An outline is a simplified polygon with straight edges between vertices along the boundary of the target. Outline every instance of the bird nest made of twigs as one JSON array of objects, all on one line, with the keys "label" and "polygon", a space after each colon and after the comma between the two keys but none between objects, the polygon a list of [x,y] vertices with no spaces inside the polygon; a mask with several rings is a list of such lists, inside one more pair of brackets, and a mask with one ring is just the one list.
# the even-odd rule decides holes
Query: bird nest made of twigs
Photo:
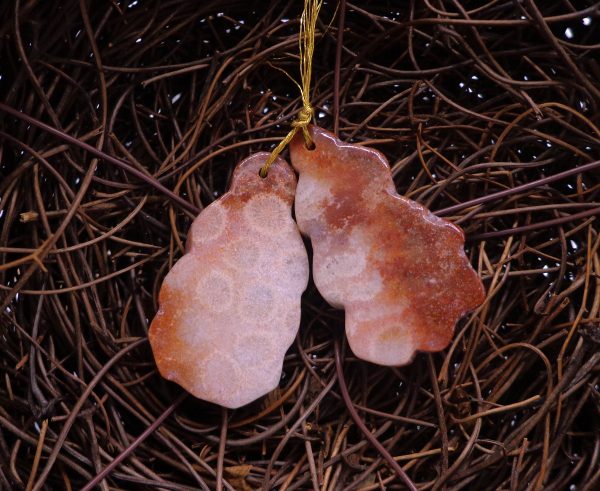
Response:
[{"label": "bird nest made of twigs", "polygon": [[[181,255],[185,234],[194,214],[225,192],[234,165],[252,152],[274,148],[301,107],[297,88],[277,67],[297,77],[298,22],[303,2],[114,0],[110,2],[13,0],[0,5],[0,301],[0,489],[81,489],[90,482],[102,489],[406,489],[384,457],[392,455],[419,489],[528,490],[591,490],[600,487],[599,294],[600,126],[599,4],[592,1],[460,1],[456,0],[325,2],[318,22],[311,97],[317,125],[337,131],[342,140],[376,147],[388,157],[398,191],[464,228],[468,255],[488,290],[485,305],[459,322],[452,345],[442,353],[419,355],[409,367],[379,367],[355,359],[343,342],[343,314],[327,305],[311,283],[303,298],[301,331],[286,357],[279,390],[248,406],[231,412],[193,398],[159,376],[147,342],[147,328],[156,311],[158,289],[167,271]],[[371,432],[383,444],[383,453],[368,442],[364,432]]]}]

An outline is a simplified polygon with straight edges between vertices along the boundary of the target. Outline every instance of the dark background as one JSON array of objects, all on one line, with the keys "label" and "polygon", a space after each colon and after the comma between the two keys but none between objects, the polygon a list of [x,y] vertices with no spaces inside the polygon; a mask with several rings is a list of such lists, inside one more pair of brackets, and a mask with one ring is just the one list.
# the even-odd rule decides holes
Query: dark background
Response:
[{"label": "dark background", "polygon": [[[126,457],[100,489],[384,489],[406,489],[350,417],[347,405],[354,404],[361,418],[420,489],[591,490],[600,486],[599,378],[599,210],[599,3],[588,1],[443,1],[325,3],[318,22],[312,97],[317,125],[338,131],[341,139],[377,147],[389,158],[398,191],[465,228],[468,254],[489,292],[485,305],[459,323],[453,345],[441,354],[419,355],[411,366],[387,369],[356,360],[343,345],[343,375],[352,401],[342,399],[336,374],[334,340],[343,343],[343,314],[328,307],[311,284],[304,297],[302,328],[286,359],[280,389],[243,409],[227,412],[189,396],[158,376],[146,338],[162,278],[182,253],[181,245],[194,214],[225,191],[234,165],[250,153],[275,147],[301,106],[297,88],[277,67],[298,79],[297,34],[302,2],[83,1],[4,1],[0,6],[0,101],[26,115],[17,117],[0,106],[0,489],[80,489],[122,452]],[[338,64],[336,50],[342,10],[345,25]],[[38,128],[27,116],[46,123],[57,131]],[[146,430],[148,436],[135,450],[131,443]],[[166,411],[173,411],[163,423],[155,421]],[[569,174],[555,181],[549,177],[565,171]],[[188,206],[171,200],[175,192]]]}]

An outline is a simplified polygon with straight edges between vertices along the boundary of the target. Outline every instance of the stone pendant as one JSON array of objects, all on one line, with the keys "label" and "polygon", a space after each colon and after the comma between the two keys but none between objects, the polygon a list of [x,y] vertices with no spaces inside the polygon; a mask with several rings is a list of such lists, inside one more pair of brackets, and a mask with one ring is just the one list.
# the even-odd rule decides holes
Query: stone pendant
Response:
[{"label": "stone pendant", "polygon": [[313,277],[318,290],[333,307],[345,309],[346,332],[351,349],[357,357],[377,364],[397,366],[409,363],[417,351],[437,351],[445,348],[451,339],[455,325],[460,317],[484,301],[484,288],[464,253],[464,234],[460,228],[434,215],[421,205],[397,194],[388,163],[381,153],[372,149],[342,142],[329,132],[313,126],[309,129],[316,147],[312,150],[306,148],[301,134],[290,143],[291,161],[299,176],[295,205],[296,218],[301,232],[311,238],[313,249]]},{"label": "stone pendant", "polygon": [[149,338],[159,371],[167,379],[176,382],[196,397],[230,408],[240,407],[275,389],[280,380],[284,355],[294,339],[300,325],[300,298],[307,285],[309,274],[307,253],[291,213],[296,185],[295,173],[282,158],[277,159],[264,179],[259,176],[259,170],[268,157],[268,153],[258,153],[242,161],[235,169],[230,190],[202,211],[192,224],[186,244],[186,253],[166,276],[159,295],[159,310],[150,327]]}]

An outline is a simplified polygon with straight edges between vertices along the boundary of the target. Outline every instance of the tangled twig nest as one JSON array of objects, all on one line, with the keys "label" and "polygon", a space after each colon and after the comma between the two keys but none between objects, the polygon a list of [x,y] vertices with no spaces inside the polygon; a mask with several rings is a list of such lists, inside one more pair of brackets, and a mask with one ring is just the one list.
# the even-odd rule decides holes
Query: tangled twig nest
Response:
[{"label": "tangled twig nest", "polygon": [[[296,74],[299,2],[180,1],[38,2],[17,0],[0,5],[0,92],[3,103],[23,113],[17,117],[0,107],[0,237],[2,306],[0,376],[0,487],[4,489],[80,489],[118,458],[102,489],[376,489],[402,489],[403,485],[350,417],[348,403],[420,489],[596,489],[600,482],[599,380],[598,328],[600,320],[598,214],[600,210],[599,66],[596,60],[600,9],[596,2],[470,2],[427,0],[393,7],[384,2],[323,6],[316,49],[312,100],[318,125],[337,130],[342,139],[380,148],[389,158],[399,191],[464,227],[470,255],[489,291],[486,304],[459,324],[452,347],[440,354],[419,356],[411,366],[393,370],[357,361],[341,344],[343,319],[310,287],[304,297],[302,329],[287,357],[280,389],[242,410],[227,412],[187,396],[158,376],[145,336],[162,278],[179,256],[193,214],[225,191],[233,165],[252,152],[272,149],[301,106],[296,87],[277,68]],[[342,398],[334,355],[349,393]],[[42,130],[30,117],[51,126]]]}]

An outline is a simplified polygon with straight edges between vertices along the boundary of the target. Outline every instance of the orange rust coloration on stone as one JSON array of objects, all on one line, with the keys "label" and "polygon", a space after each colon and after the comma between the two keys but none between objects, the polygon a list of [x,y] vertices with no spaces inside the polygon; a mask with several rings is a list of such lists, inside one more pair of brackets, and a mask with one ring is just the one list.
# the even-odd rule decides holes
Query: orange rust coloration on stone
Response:
[{"label": "orange rust coloration on stone", "polygon": [[159,296],[159,310],[150,327],[149,338],[159,371],[165,378],[177,382],[196,397],[232,408],[244,405],[276,388],[280,379],[284,355],[294,339],[300,324],[300,299],[308,281],[309,270],[307,254],[298,230],[291,216],[291,208],[296,187],[296,175],[283,159],[277,159],[264,180],[258,173],[269,154],[260,152],[241,162],[235,170],[230,190],[202,211],[194,221],[189,231],[185,254],[165,277]]},{"label": "orange rust coloration on stone", "polygon": [[309,128],[316,147],[312,150],[307,149],[301,137],[294,138],[290,146],[292,164],[300,176],[296,194],[295,213],[300,231],[310,237],[313,247],[313,277],[318,290],[332,306],[346,309],[346,331],[351,349],[358,357],[378,364],[399,366],[410,362],[416,351],[437,351],[445,348],[451,339],[456,322],[462,315],[482,304],[485,295],[482,283],[464,253],[464,234],[460,228],[434,215],[421,205],[397,194],[387,161],[380,152],[364,147],[344,143],[328,132],[314,126]]}]

